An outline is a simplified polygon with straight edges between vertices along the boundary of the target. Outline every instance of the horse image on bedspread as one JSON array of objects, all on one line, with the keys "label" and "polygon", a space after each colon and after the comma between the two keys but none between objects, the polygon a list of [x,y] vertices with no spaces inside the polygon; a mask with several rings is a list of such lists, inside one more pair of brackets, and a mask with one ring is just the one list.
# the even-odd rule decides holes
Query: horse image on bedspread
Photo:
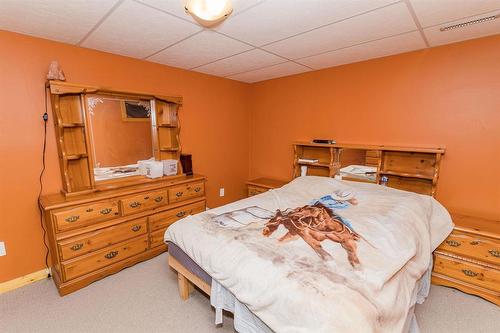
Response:
[{"label": "horse image on bedspread", "polygon": [[321,203],[318,202],[313,205],[308,205],[290,210],[282,211],[278,209],[274,217],[267,222],[262,232],[264,236],[269,237],[272,233],[278,229],[279,225],[283,225],[288,231],[283,237],[279,238],[279,242],[284,242],[294,240],[300,237],[324,260],[329,260],[333,257],[321,247],[321,242],[328,239],[339,244],[346,250],[349,262],[354,267],[360,263],[356,253],[357,246],[355,242],[359,240],[360,236],[342,222],[342,218]]}]

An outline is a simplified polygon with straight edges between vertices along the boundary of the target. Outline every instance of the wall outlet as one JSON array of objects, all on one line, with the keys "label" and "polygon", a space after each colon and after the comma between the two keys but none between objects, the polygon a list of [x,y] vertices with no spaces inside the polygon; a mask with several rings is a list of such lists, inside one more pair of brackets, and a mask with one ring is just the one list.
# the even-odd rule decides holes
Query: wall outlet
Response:
[{"label": "wall outlet", "polygon": [[220,188],[219,193],[219,195],[220,197],[224,197],[225,193],[225,192],[224,188]]},{"label": "wall outlet", "polygon": [[6,249],[5,244],[2,240],[2,242],[0,242],[0,256],[5,256],[6,254]]}]

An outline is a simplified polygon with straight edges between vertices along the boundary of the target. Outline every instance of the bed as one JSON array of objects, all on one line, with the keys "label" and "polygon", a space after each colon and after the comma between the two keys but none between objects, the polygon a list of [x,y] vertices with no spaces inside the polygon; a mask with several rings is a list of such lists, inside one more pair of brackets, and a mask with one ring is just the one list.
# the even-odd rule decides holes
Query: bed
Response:
[{"label": "bed", "polygon": [[[187,298],[193,284],[211,296],[211,303],[216,309],[216,323],[221,323],[223,309],[234,313],[236,330],[242,332],[419,332],[413,312],[415,304],[423,301],[429,286],[432,252],[452,230],[453,226],[448,212],[432,197],[371,184],[338,180],[326,177],[307,176],[297,178],[285,186],[180,220],[167,229],[165,240],[169,245],[169,265],[178,272],[180,297]],[[313,226],[313,232],[302,232],[307,225]]]}]

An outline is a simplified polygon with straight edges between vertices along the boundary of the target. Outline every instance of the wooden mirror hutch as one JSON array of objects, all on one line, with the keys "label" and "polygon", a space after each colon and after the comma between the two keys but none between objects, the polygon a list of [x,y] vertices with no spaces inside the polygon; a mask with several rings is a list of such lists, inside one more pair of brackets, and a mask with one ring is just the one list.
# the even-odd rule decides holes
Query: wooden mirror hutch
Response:
[{"label": "wooden mirror hutch", "polygon": [[205,191],[205,177],[201,175],[185,176],[179,162],[177,175],[160,177],[153,179],[141,175],[98,181],[94,178],[94,149],[90,134],[89,108],[87,96],[94,95],[148,101],[151,106],[151,123],[153,154],[155,160],[180,159],[181,147],[179,137],[178,109],[182,104],[182,97],[160,96],[153,94],[119,91],[106,88],[49,80],[47,87],[51,100],[62,181],[61,193],[43,196],[40,201],[44,214],[44,219],[50,251],[52,276],[61,296],[70,293],[106,276],[166,251],[163,236],[167,227],[180,218],[206,210]]}]

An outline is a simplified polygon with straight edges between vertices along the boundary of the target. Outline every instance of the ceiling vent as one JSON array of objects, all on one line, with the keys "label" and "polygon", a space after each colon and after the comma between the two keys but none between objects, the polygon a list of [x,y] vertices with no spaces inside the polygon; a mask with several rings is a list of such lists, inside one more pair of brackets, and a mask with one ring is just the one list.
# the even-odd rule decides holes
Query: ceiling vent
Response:
[{"label": "ceiling vent", "polygon": [[439,29],[442,32],[447,31],[455,29],[463,28],[471,25],[478,24],[494,20],[500,17],[500,14],[496,14],[498,15],[494,15],[486,17],[457,24],[443,27]]}]

